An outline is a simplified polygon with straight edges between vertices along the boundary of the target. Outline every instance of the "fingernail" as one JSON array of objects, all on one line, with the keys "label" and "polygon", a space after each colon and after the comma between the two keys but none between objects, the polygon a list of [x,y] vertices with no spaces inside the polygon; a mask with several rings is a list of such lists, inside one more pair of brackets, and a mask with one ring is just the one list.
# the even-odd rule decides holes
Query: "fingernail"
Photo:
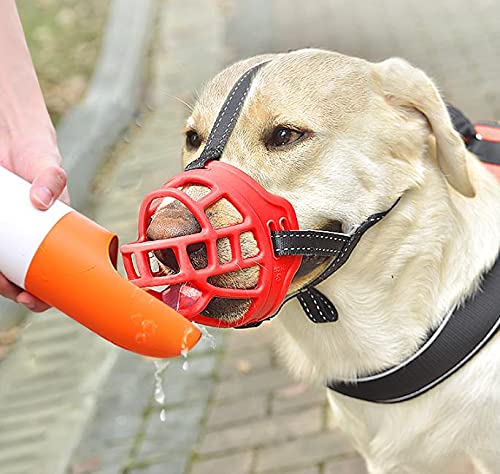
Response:
[{"label": "fingernail", "polygon": [[54,196],[50,189],[45,186],[40,187],[35,190],[34,194],[35,198],[43,205],[47,207],[51,206],[54,200]]},{"label": "fingernail", "polygon": [[23,303],[23,304],[28,310],[33,311],[35,309],[36,305],[34,303],[30,302],[28,303]]}]

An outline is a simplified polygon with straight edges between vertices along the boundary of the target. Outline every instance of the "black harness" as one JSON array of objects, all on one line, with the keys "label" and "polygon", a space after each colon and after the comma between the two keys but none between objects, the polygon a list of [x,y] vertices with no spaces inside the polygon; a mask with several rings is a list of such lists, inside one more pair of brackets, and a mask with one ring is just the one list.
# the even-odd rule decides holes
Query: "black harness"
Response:
[{"label": "black harness", "polygon": [[[426,341],[416,353],[406,361],[387,370],[351,381],[330,381],[327,385],[330,389],[351,397],[381,403],[391,403],[411,399],[435,386],[457,370],[483,347],[497,332],[500,322],[500,264],[498,259],[493,267],[484,277],[482,291],[478,291],[460,307],[451,312],[437,329],[432,330]],[[310,321],[318,324],[334,322],[339,318],[334,303],[315,287],[344,265],[363,235],[383,218],[398,204],[399,199],[389,209],[370,216],[351,234],[314,230],[270,232],[276,256],[295,255],[329,257],[330,262],[320,275],[295,293],[288,296],[284,302],[296,297]],[[232,88],[219,112],[201,155],[186,166],[186,170],[204,167],[208,161],[220,159],[238,118],[255,76],[268,61],[256,65],[243,74]],[[472,125],[459,110],[448,106],[455,127],[463,136],[470,150],[481,156],[481,150],[491,156],[491,147],[481,142]],[[258,326],[261,322],[244,327]],[[500,143],[496,149],[500,154]]]},{"label": "black harness", "polygon": [[351,381],[330,381],[327,385],[330,389],[353,398],[382,403],[395,403],[415,398],[443,381],[455,372],[476,354],[497,332],[500,324],[500,258],[486,275],[479,290],[461,306],[449,314],[437,329],[431,331],[426,341],[415,354],[401,364],[378,373]]}]

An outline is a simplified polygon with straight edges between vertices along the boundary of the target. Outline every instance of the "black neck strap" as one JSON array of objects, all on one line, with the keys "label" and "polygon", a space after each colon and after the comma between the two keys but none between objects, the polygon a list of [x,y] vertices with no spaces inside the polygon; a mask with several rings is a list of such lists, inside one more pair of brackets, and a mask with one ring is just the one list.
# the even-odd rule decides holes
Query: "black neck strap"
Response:
[{"label": "black neck strap", "polygon": [[273,232],[272,237],[274,248],[277,255],[315,255],[333,257],[328,265],[318,277],[297,292],[290,295],[286,298],[285,302],[296,296],[306,315],[312,322],[317,324],[333,322],[338,319],[338,312],[331,300],[315,287],[339,269],[345,264],[364,233],[385,217],[398,204],[399,198],[388,210],[369,216],[357,229],[352,235],[332,232],[308,230],[304,231],[291,231]]},{"label": "black neck strap", "polygon": [[327,384],[330,389],[353,398],[380,403],[395,403],[415,398],[443,381],[455,372],[476,354],[498,331],[500,324],[500,257],[485,277],[479,290],[460,307],[448,315],[438,328],[431,331],[426,341],[412,357],[397,366],[370,376],[357,378],[352,381],[331,381]]}]

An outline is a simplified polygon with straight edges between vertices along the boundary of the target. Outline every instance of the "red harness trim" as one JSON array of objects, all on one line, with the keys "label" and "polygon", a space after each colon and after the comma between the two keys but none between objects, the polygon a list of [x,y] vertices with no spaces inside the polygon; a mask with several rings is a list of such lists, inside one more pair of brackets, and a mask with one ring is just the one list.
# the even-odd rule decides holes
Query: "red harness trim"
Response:
[{"label": "red harness trim", "polygon": [[491,125],[483,124],[475,124],[474,127],[477,133],[481,135],[485,141],[486,140],[492,142],[500,143],[500,124],[496,127]]},{"label": "red harness trim", "polygon": [[[494,143],[500,143],[500,125],[498,126],[483,124],[474,124],[474,128],[477,134],[481,136],[482,140]],[[483,162],[483,164],[497,179],[500,183],[500,166],[492,163]]]}]

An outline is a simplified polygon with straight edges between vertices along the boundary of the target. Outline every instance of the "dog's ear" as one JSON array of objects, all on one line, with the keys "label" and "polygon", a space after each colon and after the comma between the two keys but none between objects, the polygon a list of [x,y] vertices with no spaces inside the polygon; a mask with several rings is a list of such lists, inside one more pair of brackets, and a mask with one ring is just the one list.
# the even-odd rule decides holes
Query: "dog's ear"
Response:
[{"label": "dog's ear", "polygon": [[412,66],[405,60],[398,58],[392,58],[375,65],[375,75],[388,102],[397,106],[412,107],[424,115],[428,122],[436,141],[437,151],[437,158],[440,169],[450,185],[463,195],[469,197],[474,197],[475,190],[470,178],[466,158],[466,149],[462,138],[454,129],[445,105],[436,87],[428,76],[422,71]]}]

